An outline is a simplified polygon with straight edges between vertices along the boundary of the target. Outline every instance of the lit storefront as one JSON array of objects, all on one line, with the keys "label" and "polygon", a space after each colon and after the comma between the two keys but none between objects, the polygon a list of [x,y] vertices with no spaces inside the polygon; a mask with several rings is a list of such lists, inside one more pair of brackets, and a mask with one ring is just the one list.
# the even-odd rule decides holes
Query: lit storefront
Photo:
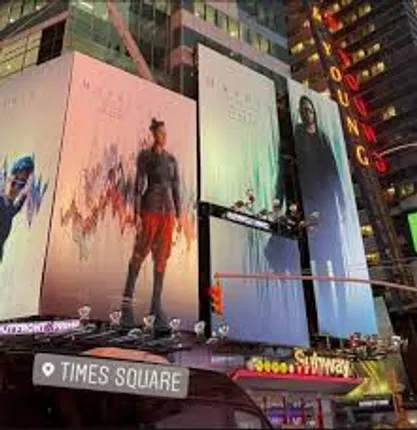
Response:
[{"label": "lit storefront", "polygon": [[334,401],[337,397],[345,395],[361,384],[363,379],[355,377],[351,361],[341,358],[320,355],[316,352],[309,353],[300,349],[294,349],[289,357],[279,358],[253,357],[247,360],[244,367],[231,372],[232,378],[242,386],[253,398],[268,417],[272,424],[277,427],[300,428],[332,428],[334,424]]}]

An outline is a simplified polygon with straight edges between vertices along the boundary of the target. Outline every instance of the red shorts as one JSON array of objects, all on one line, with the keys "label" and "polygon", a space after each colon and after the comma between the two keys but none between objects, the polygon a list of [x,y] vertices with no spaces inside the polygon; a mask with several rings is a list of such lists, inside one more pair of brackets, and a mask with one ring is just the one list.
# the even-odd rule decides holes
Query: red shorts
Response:
[{"label": "red shorts", "polygon": [[164,272],[171,253],[174,227],[175,225],[175,218],[174,214],[164,214],[148,212],[141,213],[142,227],[141,231],[137,234],[134,246],[132,260],[140,267],[151,251],[155,267],[156,272]]}]

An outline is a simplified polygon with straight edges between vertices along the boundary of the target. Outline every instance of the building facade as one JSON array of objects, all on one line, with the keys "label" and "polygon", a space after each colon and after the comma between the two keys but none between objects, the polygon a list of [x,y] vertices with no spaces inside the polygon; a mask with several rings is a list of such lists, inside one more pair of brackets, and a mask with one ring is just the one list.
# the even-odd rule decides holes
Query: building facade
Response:
[{"label": "building facade", "polygon": [[[337,2],[331,1],[322,2],[322,6],[338,21],[338,26],[332,33],[335,43],[351,55],[352,63],[345,72],[355,75],[360,83],[360,96],[366,101],[370,115],[370,123],[376,132],[377,138],[377,150],[388,158],[390,167],[388,172],[380,177],[385,202],[390,207],[405,259],[414,256],[407,227],[403,221],[403,213],[416,207],[415,165],[417,161],[415,147],[409,145],[415,142],[415,127],[417,116],[413,101],[416,96],[416,82],[411,78],[415,73],[417,52],[415,45],[417,19],[413,2],[404,0],[396,2],[384,1],[341,0]],[[306,11],[302,1],[287,2],[287,15],[293,78],[321,92],[329,90],[326,71],[322,68],[314,39],[306,24]],[[374,277],[383,277],[387,275],[382,267],[388,265],[377,246],[368,217],[358,190],[358,207],[363,225],[363,234],[368,253],[368,261]]]},{"label": "building facade", "polygon": [[[389,170],[379,177],[383,198],[392,219],[405,268],[413,274],[415,283],[415,253],[406,219],[409,212],[417,208],[416,172],[417,154],[415,150],[415,139],[417,116],[414,100],[417,96],[415,78],[417,49],[415,44],[417,19],[415,2],[404,0],[394,2],[383,0],[352,0],[326,1],[319,2],[322,9],[332,17],[331,39],[334,44],[348,54],[351,60],[344,70],[356,77],[360,84],[359,96],[365,101],[369,115],[369,122],[376,134],[376,150],[385,156],[389,164]],[[306,1],[286,1],[286,11],[292,72],[293,78],[318,91],[330,94],[328,72],[323,66],[309,23]],[[391,270],[395,263],[392,255],[387,255],[374,233],[372,226],[376,222],[365,202],[365,197],[356,183],[356,194],[370,274],[373,279],[397,279]],[[396,328],[411,339],[415,324],[412,314],[413,304],[399,307],[389,300]],[[409,361],[408,370],[413,379],[415,372],[414,365]]]}]

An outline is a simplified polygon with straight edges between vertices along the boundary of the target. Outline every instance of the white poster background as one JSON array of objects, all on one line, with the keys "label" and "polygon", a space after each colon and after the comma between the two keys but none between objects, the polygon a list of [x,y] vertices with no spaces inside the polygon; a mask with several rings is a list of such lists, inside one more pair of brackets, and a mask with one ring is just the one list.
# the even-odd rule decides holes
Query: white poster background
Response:
[{"label": "white poster background", "polygon": [[72,60],[72,56],[65,56],[37,67],[31,68],[22,73],[0,81],[0,128],[1,132],[0,155],[0,164],[7,157],[10,171],[11,163],[20,157],[35,154],[35,175],[48,182],[48,187],[38,214],[34,218],[33,224],[30,228],[25,215],[26,207],[14,218],[12,230],[5,245],[3,261],[0,265],[0,319],[15,318],[37,314],[39,310],[39,298],[53,199],[69,84]]}]

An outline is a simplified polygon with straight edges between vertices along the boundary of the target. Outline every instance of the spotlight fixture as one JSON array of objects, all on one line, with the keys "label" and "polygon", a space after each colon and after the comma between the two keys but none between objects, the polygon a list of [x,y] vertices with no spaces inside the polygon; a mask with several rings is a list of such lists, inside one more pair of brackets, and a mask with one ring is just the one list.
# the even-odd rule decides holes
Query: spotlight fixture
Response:
[{"label": "spotlight fixture", "polygon": [[89,321],[91,312],[91,307],[87,305],[84,305],[78,309],[78,313],[80,322],[84,323],[88,321]]},{"label": "spotlight fixture", "polygon": [[148,315],[143,318],[144,327],[146,331],[153,331],[154,327],[155,320],[155,316],[153,315]]},{"label": "spotlight fixture", "polygon": [[121,322],[122,312],[119,310],[115,310],[109,314],[110,324],[111,327],[114,328],[119,328],[121,324]]},{"label": "spotlight fixture", "polygon": [[377,335],[366,335],[356,332],[349,336],[347,345],[339,349],[338,353],[347,357],[353,360],[378,360],[383,359],[392,354],[400,353],[408,347],[408,340],[396,335],[388,337],[381,337]]}]

